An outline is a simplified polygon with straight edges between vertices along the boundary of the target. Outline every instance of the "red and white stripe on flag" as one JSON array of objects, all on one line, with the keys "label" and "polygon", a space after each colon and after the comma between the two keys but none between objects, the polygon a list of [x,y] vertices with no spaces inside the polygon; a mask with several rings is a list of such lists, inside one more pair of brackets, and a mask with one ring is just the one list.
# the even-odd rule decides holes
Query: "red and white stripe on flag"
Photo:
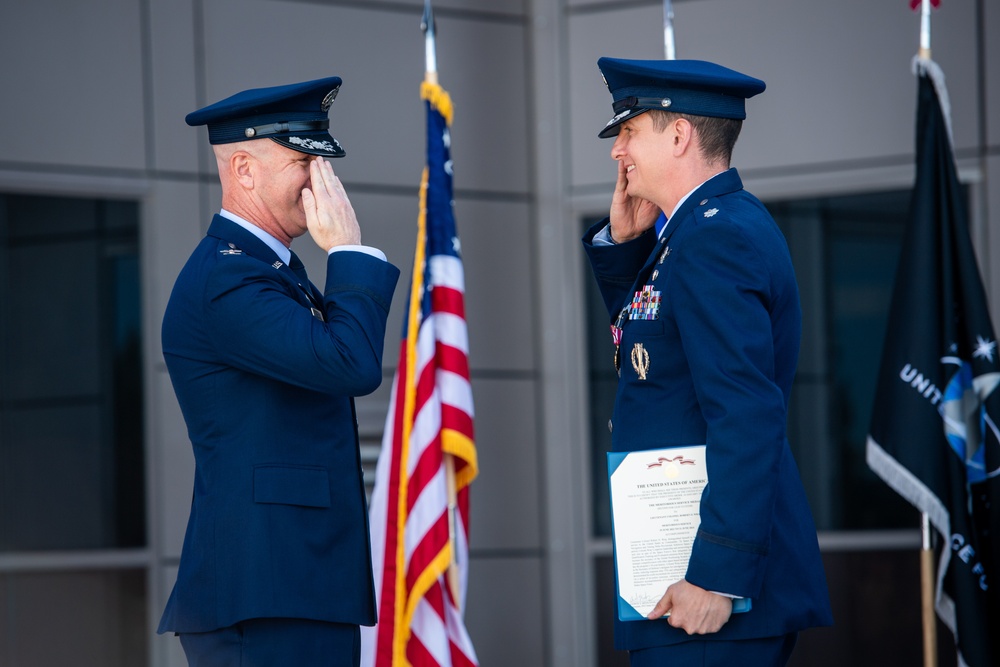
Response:
[{"label": "red and white stripe on flag", "polygon": [[[910,0],[910,7],[915,10],[919,8],[922,4],[922,0]],[[939,7],[940,3],[940,0],[930,0],[930,4],[935,8]]]},{"label": "red and white stripe on flag", "polygon": [[464,303],[464,275],[451,206],[451,183],[448,128],[451,117],[451,101],[441,87],[425,81],[420,92],[428,104],[428,166],[422,178],[418,232],[407,319],[392,389],[370,510],[373,567],[379,620],[376,628],[362,628],[362,667],[462,667],[479,665],[463,619],[468,571],[469,485],[479,471],[473,435],[473,404],[468,365],[468,342]]}]

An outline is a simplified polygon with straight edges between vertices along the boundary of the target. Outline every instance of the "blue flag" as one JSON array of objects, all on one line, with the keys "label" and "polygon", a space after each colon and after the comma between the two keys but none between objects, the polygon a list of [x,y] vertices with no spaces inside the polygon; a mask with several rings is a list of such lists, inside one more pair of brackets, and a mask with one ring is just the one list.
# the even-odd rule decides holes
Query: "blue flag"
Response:
[{"label": "blue flag", "polygon": [[867,447],[867,461],[874,472],[927,517],[938,534],[935,601],[938,616],[953,632],[961,666],[990,667],[1000,664],[1000,652],[994,639],[1000,626],[1000,539],[1000,390],[1000,355],[969,233],[965,195],[958,181],[942,99],[947,100],[940,71],[934,63],[923,59],[918,61],[917,172],[891,306]]}]

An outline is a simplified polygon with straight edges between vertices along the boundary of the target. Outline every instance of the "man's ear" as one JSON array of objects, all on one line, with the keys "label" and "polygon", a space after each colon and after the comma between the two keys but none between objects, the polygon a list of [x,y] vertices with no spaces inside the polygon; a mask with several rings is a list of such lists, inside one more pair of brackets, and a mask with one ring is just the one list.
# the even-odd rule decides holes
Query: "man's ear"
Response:
[{"label": "man's ear", "polygon": [[254,157],[245,151],[238,150],[231,155],[228,164],[231,174],[240,185],[249,190],[254,188],[255,164]]},{"label": "man's ear", "polygon": [[673,133],[673,140],[674,156],[679,157],[685,154],[693,145],[693,139],[694,127],[686,118],[677,118],[671,125],[671,130]]}]

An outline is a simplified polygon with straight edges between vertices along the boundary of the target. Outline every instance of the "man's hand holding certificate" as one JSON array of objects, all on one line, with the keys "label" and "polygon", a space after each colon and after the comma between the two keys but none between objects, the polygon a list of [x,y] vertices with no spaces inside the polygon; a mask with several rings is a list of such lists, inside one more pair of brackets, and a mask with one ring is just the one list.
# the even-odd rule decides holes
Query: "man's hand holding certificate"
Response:
[{"label": "man's hand holding certificate", "polygon": [[670,625],[684,630],[689,634],[708,634],[718,632],[729,619],[734,610],[734,600],[729,597],[707,591],[682,579],[669,587],[661,599],[647,617],[652,620],[668,616]]},{"label": "man's hand holding certificate", "polygon": [[[704,444],[642,451],[609,453],[608,458],[619,619],[626,621],[661,617],[683,601],[690,601],[703,590],[683,581],[700,520],[700,503],[703,490],[708,480]],[[691,613],[671,623],[690,632],[714,632],[728,620],[730,607],[733,612],[749,610],[750,600],[733,600],[710,592],[713,597],[700,599]]]}]

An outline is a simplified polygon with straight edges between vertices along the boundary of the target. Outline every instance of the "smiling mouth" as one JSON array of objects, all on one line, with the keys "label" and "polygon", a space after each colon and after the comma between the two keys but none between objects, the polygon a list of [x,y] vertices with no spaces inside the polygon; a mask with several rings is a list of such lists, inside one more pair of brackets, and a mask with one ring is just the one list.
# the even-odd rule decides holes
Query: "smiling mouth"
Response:
[{"label": "smiling mouth", "polygon": [[635,165],[630,165],[626,167],[626,173],[629,173],[635,169]]}]

